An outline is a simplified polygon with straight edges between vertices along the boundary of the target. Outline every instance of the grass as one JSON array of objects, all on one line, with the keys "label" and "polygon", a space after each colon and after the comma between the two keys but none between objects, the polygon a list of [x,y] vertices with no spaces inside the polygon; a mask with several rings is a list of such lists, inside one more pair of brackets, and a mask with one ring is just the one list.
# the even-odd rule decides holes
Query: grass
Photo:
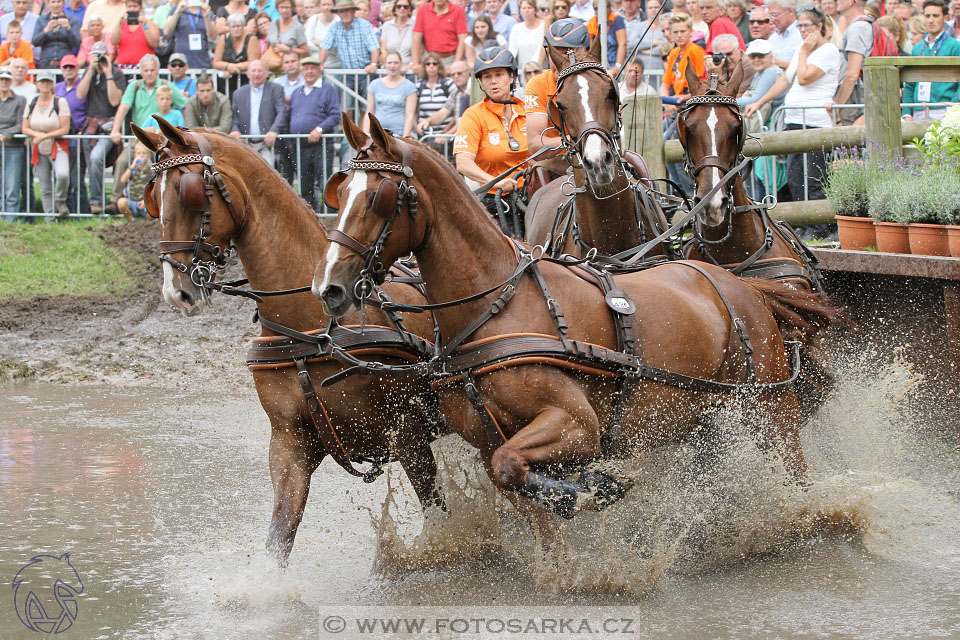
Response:
[{"label": "grass", "polygon": [[132,290],[135,284],[128,274],[128,268],[135,257],[125,255],[107,246],[96,234],[95,227],[109,222],[86,219],[48,225],[39,218],[36,224],[0,222],[0,300],[23,299],[41,295],[59,295],[66,294],[80,296],[123,294]]}]

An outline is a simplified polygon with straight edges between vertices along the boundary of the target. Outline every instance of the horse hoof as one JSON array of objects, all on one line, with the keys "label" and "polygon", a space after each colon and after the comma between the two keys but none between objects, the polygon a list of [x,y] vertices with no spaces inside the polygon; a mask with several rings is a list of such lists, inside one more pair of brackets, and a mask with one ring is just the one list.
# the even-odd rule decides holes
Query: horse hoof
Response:
[{"label": "horse hoof", "polygon": [[627,477],[615,475],[604,471],[593,470],[583,472],[580,477],[580,482],[589,492],[594,510],[601,510],[621,500],[633,486],[633,481]]}]

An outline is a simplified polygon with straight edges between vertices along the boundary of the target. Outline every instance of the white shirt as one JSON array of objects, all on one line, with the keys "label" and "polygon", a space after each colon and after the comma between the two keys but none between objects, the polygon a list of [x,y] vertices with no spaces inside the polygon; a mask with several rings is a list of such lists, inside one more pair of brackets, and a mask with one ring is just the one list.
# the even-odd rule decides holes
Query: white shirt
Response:
[{"label": "white shirt", "polygon": [[815,66],[824,71],[824,75],[812,83],[802,87],[796,80],[799,57],[799,50],[794,56],[786,72],[786,77],[792,84],[784,100],[784,107],[797,106],[821,106],[813,109],[786,109],[784,116],[785,124],[804,124],[808,127],[833,127],[833,121],[826,109],[822,107],[825,102],[832,100],[839,84],[840,74],[843,58],[837,47],[828,41],[807,56],[807,64]]},{"label": "white shirt", "polygon": [[797,26],[797,20],[782,33],[778,31],[771,34],[768,41],[771,46],[773,57],[782,60],[792,60],[793,56],[797,52],[803,41]]},{"label": "white shirt", "polygon": [[542,19],[539,26],[530,30],[523,22],[516,24],[510,32],[509,41],[509,50],[517,60],[517,68],[522,70],[528,61],[539,61],[539,55],[542,49],[545,29],[545,23]]},{"label": "white shirt", "polygon": [[575,1],[569,6],[568,16],[571,17],[578,18],[586,22],[596,15],[596,13],[590,1],[586,1],[581,7]]}]

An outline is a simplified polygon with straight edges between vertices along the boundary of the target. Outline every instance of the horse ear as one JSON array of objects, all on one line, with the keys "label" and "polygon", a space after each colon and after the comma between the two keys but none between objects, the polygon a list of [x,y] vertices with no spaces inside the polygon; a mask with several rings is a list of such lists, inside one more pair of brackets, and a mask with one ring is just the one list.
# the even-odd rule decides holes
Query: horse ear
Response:
[{"label": "horse ear", "polygon": [[592,59],[599,62],[602,62],[602,40],[599,33],[594,39],[589,50],[589,54]]},{"label": "horse ear", "polygon": [[547,44],[548,54],[558,71],[568,64],[569,62],[565,56],[555,47],[548,40]]},{"label": "horse ear", "polygon": [[700,93],[701,83],[699,78],[691,63],[686,66],[685,76],[687,81],[689,94],[692,95],[697,95]]},{"label": "horse ear", "polygon": [[735,68],[729,80],[722,86],[720,90],[722,94],[728,97],[736,97],[737,92],[743,77],[743,70],[742,65],[738,63]]},{"label": "horse ear", "polygon": [[361,149],[367,142],[368,138],[361,128],[356,125],[347,111],[342,111],[342,127],[348,144],[355,150]]},{"label": "horse ear", "polygon": [[138,140],[144,144],[151,152],[156,152],[162,145],[162,139],[160,135],[145,130],[136,125],[135,123],[131,123],[131,128]]},{"label": "horse ear", "polygon": [[160,131],[168,141],[181,147],[188,147],[189,144],[183,135],[182,131],[172,125],[162,117],[160,115],[154,114],[153,116],[159,126]]},{"label": "horse ear", "polygon": [[370,126],[370,136],[373,140],[376,146],[384,150],[388,156],[394,157],[398,157],[402,154],[393,136],[385,131],[374,114],[368,115]]}]

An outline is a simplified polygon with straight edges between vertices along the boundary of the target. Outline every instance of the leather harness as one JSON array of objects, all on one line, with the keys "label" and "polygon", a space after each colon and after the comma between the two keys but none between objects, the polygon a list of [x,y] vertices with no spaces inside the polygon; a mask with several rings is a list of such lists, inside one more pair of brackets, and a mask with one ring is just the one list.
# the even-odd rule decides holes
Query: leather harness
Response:
[{"label": "leather harness", "polygon": [[[247,367],[254,370],[296,367],[299,382],[309,413],[310,419],[326,453],[350,474],[372,483],[382,472],[382,467],[389,459],[347,452],[322,399],[317,395],[307,367],[307,363],[327,360],[343,353],[352,358],[359,356],[395,357],[409,361],[419,361],[430,356],[433,347],[430,343],[407,331],[398,313],[386,308],[385,313],[395,327],[342,327],[333,323],[324,330],[301,332],[272,321],[257,314],[254,318],[266,329],[278,334],[255,339],[247,355]],[[192,282],[199,287],[205,300],[209,298],[210,291],[217,290],[225,294],[246,297],[261,303],[264,296],[281,295],[309,291],[310,287],[278,291],[254,291],[240,288],[248,280],[214,283],[217,271],[235,251],[232,247],[225,250],[207,242],[213,195],[219,193],[236,221],[239,216],[226,184],[215,166],[210,143],[201,133],[184,131],[184,135],[192,138],[197,144],[200,154],[174,155],[167,142],[156,152],[155,175],[145,194],[145,203],[151,216],[160,217],[152,191],[157,177],[173,168],[181,172],[179,199],[182,209],[201,212],[200,227],[192,241],[159,241],[161,260],[190,275]],[[423,425],[437,425],[439,413],[435,396],[429,393],[426,406],[418,405]],[[406,266],[394,265],[395,280],[414,286],[419,279]],[[189,267],[173,258],[170,254],[192,250],[193,256]],[[364,472],[354,466],[354,461],[372,463],[372,469]],[[338,374],[323,382],[333,383],[344,377]],[[438,437],[438,428],[428,430],[428,436]],[[200,164],[201,171],[190,171],[190,166]],[[389,301],[385,293],[377,289],[379,297]],[[211,256],[213,261],[203,260],[203,254]]]}]

